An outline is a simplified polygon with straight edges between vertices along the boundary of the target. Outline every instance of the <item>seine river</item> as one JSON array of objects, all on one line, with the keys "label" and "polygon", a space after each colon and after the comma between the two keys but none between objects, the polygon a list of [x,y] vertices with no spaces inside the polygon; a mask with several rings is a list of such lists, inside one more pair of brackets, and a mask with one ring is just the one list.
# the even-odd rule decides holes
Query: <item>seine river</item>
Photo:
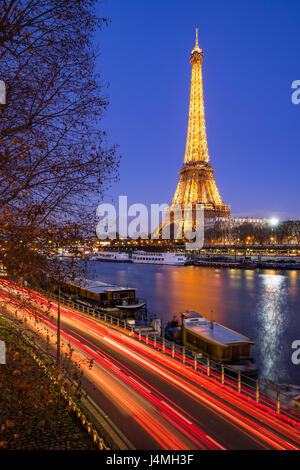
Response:
[{"label": "seine river", "polygon": [[129,263],[114,263],[90,261],[91,277],[106,282],[123,286],[136,287],[138,296],[147,300],[148,310],[163,319],[163,325],[175,315],[179,318],[179,312],[186,310],[195,310],[203,315],[252,338],[255,343],[254,354],[260,370],[260,377],[266,377],[277,382],[300,384],[300,365],[293,365],[291,357],[293,352],[292,345],[293,341],[300,340],[300,271],[263,271],[207,268],[190,266],[183,267],[169,266],[141,265]]}]

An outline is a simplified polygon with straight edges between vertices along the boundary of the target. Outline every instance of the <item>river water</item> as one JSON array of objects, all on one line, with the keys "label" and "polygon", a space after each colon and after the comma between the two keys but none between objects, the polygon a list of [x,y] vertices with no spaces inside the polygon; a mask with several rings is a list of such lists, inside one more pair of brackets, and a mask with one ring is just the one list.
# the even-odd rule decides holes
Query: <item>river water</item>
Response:
[{"label": "river water", "polygon": [[300,271],[264,271],[229,269],[221,269],[187,266],[168,266],[90,261],[90,278],[122,286],[136,287],[138,296],[146,299],[149,311],[162,319],[164,325],[175,315],[180,318],[179,313],[185,310],[194,310],[207,317],[252,338],[255,343],[253,352],[260,370],[260,377],[265,377],[278,382],[300,384],[300,366],[292,363],[292,343],[296,340],[300,340]]}]

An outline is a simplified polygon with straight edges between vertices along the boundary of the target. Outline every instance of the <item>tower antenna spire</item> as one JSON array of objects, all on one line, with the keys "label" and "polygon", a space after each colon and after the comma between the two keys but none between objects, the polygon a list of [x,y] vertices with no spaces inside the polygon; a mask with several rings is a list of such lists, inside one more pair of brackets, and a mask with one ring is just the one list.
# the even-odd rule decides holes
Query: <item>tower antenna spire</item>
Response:
[{"label": "tower antenna spire", "polygon": [[199,28],[196,28],[196,35],[195,46],[192,52],[192,53],[195,52],[202,52],[199,46],[198,35]]},{"label": "tower antenna spire", "polygon": [[199,28],[196,28],[196,36],[195,49],[199,49],[198,34]]}]

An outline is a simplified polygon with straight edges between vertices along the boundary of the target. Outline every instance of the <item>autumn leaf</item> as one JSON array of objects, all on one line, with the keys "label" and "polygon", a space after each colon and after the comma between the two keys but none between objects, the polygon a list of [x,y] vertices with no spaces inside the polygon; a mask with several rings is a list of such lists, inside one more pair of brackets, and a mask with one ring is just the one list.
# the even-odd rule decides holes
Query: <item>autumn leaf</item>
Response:
[{"label": "autumn leaf", "polygon": [[6,420],[6,423],[5,421],[7,428],[14,427],[15,426],[14,422],[10,421],[11,420]]}]

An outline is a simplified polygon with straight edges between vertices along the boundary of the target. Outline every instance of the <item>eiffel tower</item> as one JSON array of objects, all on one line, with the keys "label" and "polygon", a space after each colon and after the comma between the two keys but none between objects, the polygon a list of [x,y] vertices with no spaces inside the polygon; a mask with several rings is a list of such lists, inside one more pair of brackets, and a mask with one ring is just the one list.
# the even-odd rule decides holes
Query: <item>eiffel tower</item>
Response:
[{"label": "eiffel tower", "polygon": [[223,217],[230,217],[230,206],[224,204],[214,178],[214,170],[210,164],[206,132],[203,87],[202,65],[204,56],[202,49],[199,48],[198,37],[198,28],[196,28],[196,40],[195,47],[191,53],[190,60],[192,68],[190,99],[188,128],[186,146],[183,166],[180,172],[180,178],[170,208],[175,205],[182,207],[187,204],[191,204],[195,208],[197,203],[204,206],[204,218]]}]

